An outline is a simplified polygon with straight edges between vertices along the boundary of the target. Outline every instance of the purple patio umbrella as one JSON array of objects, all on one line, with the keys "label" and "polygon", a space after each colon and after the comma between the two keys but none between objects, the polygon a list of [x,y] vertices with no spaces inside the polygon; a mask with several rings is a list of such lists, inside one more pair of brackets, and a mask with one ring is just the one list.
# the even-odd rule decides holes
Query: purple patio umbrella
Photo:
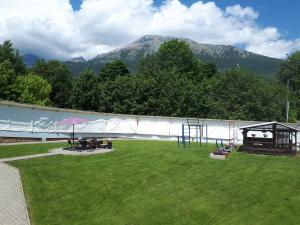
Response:
[{"label": "purple patio umbrella", "polygon": [[66,118],[62,120],[57,123],[59,125],[72,125],[73,127],[73,137],[72,135],[73,143],[73,147],[74,145],[74,127],[76,124],[80,124],[88,122],[89,120],[83,118],[75,117],[68,117],[70,118]]}]

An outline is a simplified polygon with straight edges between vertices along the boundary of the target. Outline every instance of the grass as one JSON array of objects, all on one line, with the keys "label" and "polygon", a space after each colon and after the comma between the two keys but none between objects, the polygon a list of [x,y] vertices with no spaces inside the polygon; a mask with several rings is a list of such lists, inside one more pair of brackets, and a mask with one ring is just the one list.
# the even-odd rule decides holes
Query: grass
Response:
[{"label": "grass", "polygon": [[299,224],[300,218],[300,162],[298,157],[252,155],[244,153],[234,152],[226,161],[208,159],[208,152],[215,146],[209,146],[184,150],[178,150],[175,142],[135,141],[114,141],[115,151],[101,155],[83,157],[73,156],[56,156],[13,162],[20,170],[32,225],[42,225],[46,224],[57,225],[65,224],[72,225],[80,225],[84,224],[95,225],[189,225],[195,224],[216,225],[270,225]]},{"label": "grass", "polygon": [[14,145],[0,146],[0,158],[7,158],[21,156],[36,154],[46,153],[51,149],[61,147],[65,147],[67,143],[63,143],[59,142],[61,143],[50,143],[30,144],[24,144]]}]

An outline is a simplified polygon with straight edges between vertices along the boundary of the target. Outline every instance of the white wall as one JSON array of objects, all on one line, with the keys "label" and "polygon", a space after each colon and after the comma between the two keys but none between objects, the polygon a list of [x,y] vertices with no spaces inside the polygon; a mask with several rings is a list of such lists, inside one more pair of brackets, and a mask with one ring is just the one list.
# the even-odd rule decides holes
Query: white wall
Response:
[{"label": "white wall", "polygon": [[[76,136],[107,136],[114,137],[137,138],[162,139],[175,140],[182,134],[182,123],[186,123],[186,118],[162,117],[127,115],[87,112],[46,107],[42,107],[13,103],[4,101],[0,102],[0,136],[5,137],[33,137],[62,138],[69,137],[72,130],[72,126],[60,126],[56,123],[64,118],[73,117],[78,117],[88,119],[87,123],[75,125],[75,130]],[[259,123],[254,121],[231,121],[221,120],[199,119],[204,126],[203,133],[204,141],[207,137],[210,142],[219,139],[229,140],[229,125],[231,122],[231,138],[235,137],[236,143],[242,143],[242,134],[238,127]],[[193,131],[190,136],[195,137],[197,132]],[[208,128],[206,137],[206,123]]]}]

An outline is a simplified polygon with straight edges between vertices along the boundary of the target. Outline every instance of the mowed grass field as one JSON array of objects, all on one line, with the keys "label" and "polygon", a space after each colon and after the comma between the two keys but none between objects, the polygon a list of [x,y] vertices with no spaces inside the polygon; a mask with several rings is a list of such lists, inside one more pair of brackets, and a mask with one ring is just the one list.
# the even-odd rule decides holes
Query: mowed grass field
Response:
[{"label": "mowed grass field", "polygon": [[50,142],[46,143],[27,144],[15,145],[0,146],[0,159],[3,158],[17,157],[20,156],[31,155],[36,154],[47,153],[50,149],[62,147],[66,147],[66,142],[57,142],[49,143]]},{"label": "mowed grass field", "polygon": [[56,156],[11,162],[20,170],[32,225],[165,225],[221,224],[236,225],[289,225],[300,224],[300,158],[296,157],[253,155],[237,152],[232,153],[225,161],[209,159],[208,155],[213,145],[204,146],[200,148],[194,147],[179,151],[175,142],[148,141],[114,141],[114,151],[106,154],[82,157],[76,156]]}]

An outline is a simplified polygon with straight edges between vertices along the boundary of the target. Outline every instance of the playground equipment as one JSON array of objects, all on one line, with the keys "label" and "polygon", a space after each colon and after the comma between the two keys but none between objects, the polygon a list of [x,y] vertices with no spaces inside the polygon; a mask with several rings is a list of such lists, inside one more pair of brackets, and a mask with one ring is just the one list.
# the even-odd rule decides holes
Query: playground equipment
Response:
[{"label": "playground equipment", "polygon": [[236,145],[236,139],[237,135],[235,129],[235,121],[229,121],[229,137],[228,141],[229,145],[233,146]]},{"label": "playground equipment", "polygon": [[217,138],[216,143],[216,150],[210,153],[209,156],[210,158],[215,159],[225,159],[235,148],[235,146],[231,143],[229,141],[229,144],[225,146],[224,147],[223,140],[220,140],[220,145]]},{"label": "playground equipment", "polygon": [[220,153],[229,153],[235,149],[235,145],[231,144],[233,143],[229,143],[229,144],[224,146],[223,141],[224,140],[220,140],[220,145],[218,142],[218,138],[216,141],[216,150],[213,152],[217,154]]},{"label": "playground equipment", "polygon": [[203,137],[204,137],[203,133],[204,127],[205,125],[206,135],[206,143],[208,142],[207,138],[208,134],[208,126],[200,123],[202,122],[198,119],[190,119],[188,118],[186,123],[183,123],[182,126],[182,135],[177,137],[178,139],[178,148],[182,143],[183,147],[186,147],[188,141],[189,146],[191,143],[191,141],[196,141],[201,147]]},{"label": "playground equipment", "polygon": [[[210,140],[216,140],[217,148],[224,147],[223,142],[227,144],[226,148],[230,148],[231,149],[235,147],[238,133],[237,132],[235,121],[228,121],[228,126],[227,124],[222,128],[217,128],[217,126],[212,125],[210,128],[210,136],[212,132],[213,133],[216,133],[216,129],[218,129],[217,133],[219,134],[213,136],[207,137],[209,136],[208,129],[208,125],[204,123],[205,119],[204,121],[199,119],[187,119],[186,123],[183,123],[181,127],[181,136],[178,136],[178,148],[181,144],[184,147],[191,144],[191,142],[197,142],[201,147],[203,139],[207,144],[209,139]],[[219,146],[218,141],[220,142],[221,146]]]}]

